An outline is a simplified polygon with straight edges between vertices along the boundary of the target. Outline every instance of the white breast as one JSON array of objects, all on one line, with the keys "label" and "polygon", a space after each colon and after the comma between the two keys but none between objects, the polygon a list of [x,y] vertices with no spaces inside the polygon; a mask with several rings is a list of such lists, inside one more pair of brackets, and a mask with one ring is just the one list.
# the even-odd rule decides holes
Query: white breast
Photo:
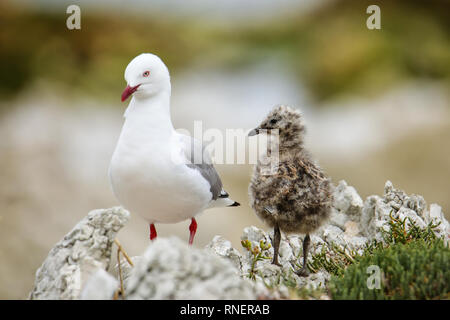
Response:
[{"label": "white breast", "polygon": [[110,164],[109,174],[112,188],[121,205],[133,213],[137,213],[151,223],[176,223],[192,217],[201,212],[210,204],[212,196],[208,182],[203,178],[199,172],[188,167],[183,163],[174,161],[173,155],[182,153],[174,130],[169,131],[164,128],[154,128],[162,123],[154,120],[154,125],[138,120],[128,119],[125,123],[115,151]]}]

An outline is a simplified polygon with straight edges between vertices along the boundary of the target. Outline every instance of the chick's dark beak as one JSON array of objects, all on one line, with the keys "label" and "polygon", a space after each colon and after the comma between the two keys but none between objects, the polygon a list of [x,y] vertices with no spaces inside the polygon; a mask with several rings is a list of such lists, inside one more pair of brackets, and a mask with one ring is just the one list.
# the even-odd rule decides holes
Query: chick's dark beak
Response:
[{"label": "chick's dark beak", "polygon": [[127,86],[124,90],[121,97],[121,101],[123,102],[131,95],[137,90],[140,85],[141,84],[132,87],[128,85]]},{"label": "chick's dark beak", "polygon": [[252,130],[248,133],[248,136],[254,136],[258,134],[259,134],[259,132],[260,128],[256,128]]}]

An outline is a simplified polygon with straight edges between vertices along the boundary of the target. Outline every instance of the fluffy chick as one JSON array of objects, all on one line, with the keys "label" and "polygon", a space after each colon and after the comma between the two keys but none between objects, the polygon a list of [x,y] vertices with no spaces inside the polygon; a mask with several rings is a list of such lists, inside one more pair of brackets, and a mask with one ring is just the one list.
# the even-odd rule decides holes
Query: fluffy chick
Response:
[{"label": "fluffy chick", "polygon": [[[298,276],[308,276],[307,263],[307,258],[310,241],[310,233],[319,228],[329,216],[332,203],[331,183],[319,166],[313,162],[310,155],[304,147],[303,142],[303,137],[305,130],[300,112],[286,106],[276,106],[268,115],[259,126],[250,132],[249,136],[265,132],[271,135],[278,148],[279,163],[272,174],[265,174],[261,168],[267,164],[267,158],[259,159],[253,173],[249,187],[250,204],[259,218],[269,226],[274,228],[273,246],[274,250],[273,264],[280,265],[278,261],[278,255],[281,236],[280,230],[286,233],[297,233],[306,234],[303,243],[303,267],[297,271]],[[274,128],[278,130],[278,139],[272,135]],[[269,152],[266,157],[272,157],[277,155]]]}]

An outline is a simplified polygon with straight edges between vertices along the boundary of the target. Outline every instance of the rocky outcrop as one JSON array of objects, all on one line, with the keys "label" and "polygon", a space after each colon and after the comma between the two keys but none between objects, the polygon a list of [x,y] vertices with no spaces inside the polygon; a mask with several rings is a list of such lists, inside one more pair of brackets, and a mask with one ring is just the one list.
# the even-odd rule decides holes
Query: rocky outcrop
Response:
[{"label": "rocky outcrop", "polygon": [[106,271],[102,269],[98,269],[86,282],[82,290],[81,294],[79,298],[82,300],[109,300],[113,298],[115,293],[119,287],[119,281]]},{"label": "rocky outcrop", "polygon": [[117,232],[126,224],[129,219],[129,212],[119,207],[107,209],[101,209],[92,211],[81,221],[52,249],[40,268],[36,271],[36,277],[34,287],[30,294],[30,299],[78,299],[85,282],[100,269],[106,270],[109,267],[112,247]]},{"label": "rocky outcrop", "polygon": [[177,238],[172,237],[167,239],[158,239],[152,243],[136,263],[135,267],[131,269],[126,285],[126,298],[131,299],[250,299],[256,298],[251,283],[241,278],[232,263],[213,254],[209,251],[190,247],[184,242]]},{"label": "rocky outcrop", "polygon": [[[418,195],[408,195],[401,190],[395,189],[390,181],[386,182],[383,196],[370,196],[364,202],[353,187],[347,185],[346,181],[340,181],[334,192],[334,203],[329,221],[311,236],[311,254],[317,254],[326,249],[328,255],[334,253],[329,249],[336,245],[344,250],[362,253],[366,243],[375,239],[383,242],[382,230],[388,230],[390,217],[403,219],[408,217],[420,227],[424,227],[431,222],[440,225],[434,230],[437,236],[449,241],[450,227],[439,205],[433,204],[428,209],[424,198]],[[243,277],[253,277],[256,283],[264,284],[264,286],[254,286],[260,290],[257,295],[264,295],[285,297],[288,289],[282,284],[286,281],[294,281],[298,287],[313,289],[324,287],[331,275],[322,270],[311,274],[306,278],[297,276],[293,271],[299,269],[302,255],[302,243],[303,239],[301,235],[283,235],[280,247],[280,259],[281,267],[272,265],[273,247],[263,251],[266,257],[253,264],[255,256],[252,250],[244,250],[244,254],[240,254],[226,239],[215,237],[207,247],[218,255],[231,261]],[[251,247],[260,250],[260,243],[271,243],[273,236],[273,231],[267,232],[253,226],[244,229],[241,240],[251,242]],[[275,288],[275,293],[268,291],[266,287]]]},{"label": "rocky outcrop", "polygon": [[387,227],[387,221],[389,221],[391,215],[395,218],[403,219],[407,218],[411,219],[417,225],[423,228],[431,222],[439,224],[436,229],[436,234],[447,242],[449,238],[450,227],[449,223],[445,218],[440,206],[432,203],[429,209],[423,197],[419,195],[408,195],[401,190],[395,189],[390,181],[386,181],[383,197],[375,196],[368,197],[364,204],[361,220],[363,234],[369,238],[382,239],[382,229]]},{"label": "rocky outcrop", "polygon": [[[230,299],[289,298],[288,283],[298,288],[318,289],[325,286],[331,275],[322,269],[305,277],[298,276],[293,272],[301,267],[303,235],[283,235],[280,247],[280,267],[272,265],[273,248],[267,245],[272,242],[273,234],[252,226],[244,229],[241,239],[246,248],[233,248],[230,242],[222,237],[216,235],[204,249],[193,248],[177,238],[160,238],[151,243],[143,255],[132,258],[134,268],[122,260],[121,265],[126,299]],[[94,210],[84,219],[51,250],[47,258],[37,272],[35,285],[30,295],[30,299],[111,299],[119,287],[119,282],[106,271],[110,263],[112,244],[116,234],[129,218],[129,213],[121,208]],[[436,235],[449,241],[450,226],[439,206],[434,203],[428,208],[424,199],[418,195],[408,195],[402,191],[394,188],[391,182],[386,182],[383,196],[370,196],[364,202],[354,188],[342,180],[334,190],[334,203],[329,221],[311,236],[311,255],[325,251],[333,255],[331,248],[338,245],[343,250],[352,250],[361,253],[366,243],[375,239],[383,241],[383,231],[389,228],[390,217],[411,219],[416,225],[424,227],[431,222],[439,224],[435,231]]]}]

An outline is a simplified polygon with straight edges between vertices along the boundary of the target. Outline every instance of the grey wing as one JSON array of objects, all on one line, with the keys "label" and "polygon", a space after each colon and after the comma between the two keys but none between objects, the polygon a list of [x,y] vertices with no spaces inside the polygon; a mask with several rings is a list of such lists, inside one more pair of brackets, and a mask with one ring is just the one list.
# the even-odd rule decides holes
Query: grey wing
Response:
[{"label": "grey wing", "polygon": [[222,183],[220,178],[212,163],[210,156],[203,146],[201,142],[198,140],[186,135],[180,134],[183,151],[188,161],[187,161],[186,165],[190,168],[196,170],[206,179],[210,186],[210,190],[212,194],[212,199],[215,200],[221,198],[228,197],[228,195],[223,189]]}]

